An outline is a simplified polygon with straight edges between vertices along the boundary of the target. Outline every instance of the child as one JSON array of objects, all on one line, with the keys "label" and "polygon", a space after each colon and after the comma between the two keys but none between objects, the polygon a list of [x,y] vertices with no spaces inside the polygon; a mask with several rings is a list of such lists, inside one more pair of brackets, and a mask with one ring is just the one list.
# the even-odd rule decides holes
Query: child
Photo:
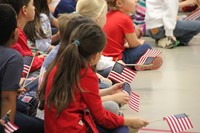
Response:
[{"label": "child", "polygon": [[146,8],[147,6],[145,19],[146,23],[146,26],[149,31],[151,37],[157,40],[157,44],[159,47],[166,48],[172,48],[176,46],[176,44],[177,46],[176,40],[180,41],[180,44],[177,44],[186,46],[192,38],[200,32],[200,21],[182,20],[177,20],[177,17],[179,5],[178,6],[179,2],[178,0],[149,0],[147,1],[146,2]]},{"label": "child", "polygon": [[[17,18],[18,30],[18,41],[11,47],[16,50],[23,56],[33,56],[31,49],[28,46],[27,42],[27,38],[23,30],[26,24],[30,21],[34,20],[35,12],[35,8],[33,4],[33,0],[23,0],[25,1],[19,0],[1,0],[6,2],[3,3],[7,3],[11,5],[15,10],[17,14]],[[40,55],[41,56],[35,56],[31,67],[31,72],[34,72],[40,69],[42,64],[44,60],[44,56]]]},{"label": "child", "polygon": [[[91,131],[97,133],[98,131],[94,123],[95,122],[103,127],[113,129],[124,125],[129,126],[133,128],[141,128],[147,125],[148,122],[140,119],[130,118],[125,118],[121,116],[118,116],[110,112],[105,110],[102,106],[101,98],[99,96],[98,79],[96,75],[92,70],[92,66],[96,64],[101,57],[101,53],[105,45],[105,36],[100,28],[95,24],[90,23],[86,24],[82,24],[75,29],[70,36],[69,44],[58,58],[58,62],[53,69],[48,69],[47,73],[47,77],[42,85],[42,89],[40,94],[41,102],[44,106],[45,114],[45,133],[68,132],[84,132]],[[74,63],[73,67],[69,66]]]},{"label": "child", "polygon": [[[9,111],[7,110],[11,110],[10,115],[10,121],[15,122],[15,123],[19,128],[19,130],[15,132],[18,133],[28,133],[26,132],[33,133],[43,133],[43,125],[42,121],[33,117],[30,117],[25,115],[18,112],[16,112],[16,101],[17,91],[20,87],[19,83],[20,81],[22,71],[23,67],[23,60],[21,55],[16,51],[10,48],[17,40],[18,38],[18,33],[17,26],[16,13],[13,8],[9,5],[5,4],[0,4],[0,36],[0,93],[0,118],[1,118]],[[2,133],[5,131],[1,127],[0,132]],[[1,125],[3,121],[1,119],[0,121],[0,125]]]},{"label": "child", "polygon": [[[113,57],[113,60],[121,60],[126,64],[136,64],[137,62],[144,53],[149,49],[151,49],[151,46],[144,42],[144,40],[138,39],[135,32],[133,23],[131,19],[130,14],[134,12],[136,4],[136,0],[107,0],[108,6],[110,10],[107,15],[107,20],[106,24],[103,29],[106,34],[107,39],[107,43],[105,49],[103,50],[103,54],[104,56]],[[136,71],[137,70],[154,70],[159,68],[162,64],[162,58],[158,56],[153,60],[152,65],[153,66],[135,66]]]},{"label": "child", "polygon": [[[105,0],[92,0],[94,1],[86,0],[78,0],[76,8],[76,12],[77,12],[82,15],[90,18],[96,22],[102,29],[106,22],[107,4]],[[107,77],[111,69],[115,62],[113,61],[111,57],[106,57],[102,55],[101,58],[97,64],[96,69],[97,67],[97,73],[101,74],[103,77]],[[105,80],[106,80],[106,78],[102,79]],[[121,63],[123,64],[122,60]],[[101,78],[100,76],[99,78]]]},{"label": "child", "polygon": [[10,117],[11,121],[14,121],[14,119],[16,108],[16,100],[17,90],[20,88],[19,83],[22,71],[23,62],[22,57],[18,52],[10,48],[9,47],[14,43],[17,41],[17,36],[18,32],[17,29],[17,25],[16,14],[12,7],[6,4],[0,4],[0,32],[0,78],[1,104],[1,109],[0,118],[1,118],[5,115],[7,111],[11,110]]},{"label": "child", "polygon": [[59,39],[59,33],[56,34],[52,36],[50,18],[49,20],[50,14],[50,13],[48,5],[47,0],[36,0],[35,2],[34,0],[35,11],[36,11],[34,20],[30,22],[27,23],[24,29],[25,34],[26,32],[27,37],[30,42],[30,44],[33,48],[35,45],[36,49],[37,50],[41,51],[44,53],[48,53],[52,50],[54,46],[52,45],[51,44],[55,42]]},{"label": "child", "polygon": [[[77,13],[71,13],[73,14],[69,14],[61,15],[59,18],[59,28],[61,36],[61,41],[60,45],[56,46],[49,54],[46,58],[42,66],[41,70],[41,74],[45,72],[49,66],[49,65],[52,61],[54,62],[58,60],[58,59],[54,57],[59,57],[60,55],[68,44],[69,38],[71,33],[75,28],[81,24],[88,23],[94,23],[92,20],[86,17],[78,15]],[[103,90],[100,90],[100,94],[102,97],[103,104],[106,109],[111,111],[116,114],[119,114],[119,108],[117,103],[121,103],[125,104],[127,103],[129,98],[125,93],[121,92],[120,93],[121,85],[122,84],[118,84],[111,87],[107,88]],[[43,75],[40,79],[40,84],[42,83]],[[55,66],[50,65],[50,68],[52,68]],[[54,63],[52,64],[57,64],[58,62]]]}]

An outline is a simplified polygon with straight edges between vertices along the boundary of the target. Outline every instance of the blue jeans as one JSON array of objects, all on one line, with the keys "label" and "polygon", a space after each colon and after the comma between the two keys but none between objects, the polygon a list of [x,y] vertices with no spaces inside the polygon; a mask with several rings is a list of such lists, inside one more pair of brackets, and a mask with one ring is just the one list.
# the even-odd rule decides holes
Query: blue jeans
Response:
[{"label": "blue jeans", "polygon": [[31,117],[18,112],[16,112],[15,117],[15,122],[14,120],[15,124],[20,128],[14,133],[44,133],[44,121],[40,119],[35,117]]},{"label": "blue jeans", "polygon": [[122,59],[125,64],[133,64],[137,63],[137,62],[140,58],[148,49],[152,49],[150,45],[146,43],[143,43],[145,44],[139,46],[135,48],[126,49],[123,53],[123,55]]},{"label": "blue jeans", "polygon": [[96,123],[97,128],[99,131],[99,133],[129,133],[129,130],[127,126],[123,126],[113,129],[106,129],[97,124]]},{"label": "blue jeans", "polygon": [[[178,20],[176,26],[174,30],[174,35],[177,39],[178,40],[179,40],[181,44],[186,45],[187,45],[192,38],[200,32],[200,21],[196,20]],[[166,37],[165,34],[165,32],[164,27],[159,27],[159,32],[156,34],[153,35],[150,31],[150,36],[155,39],[160,39]]]},{"label": "blue jeans", "polygon": [[107,69],[97,71],[97,73],[98,73],[104,77],[107,78],[112,68],[113,67],[110,67],[106,68]]}]

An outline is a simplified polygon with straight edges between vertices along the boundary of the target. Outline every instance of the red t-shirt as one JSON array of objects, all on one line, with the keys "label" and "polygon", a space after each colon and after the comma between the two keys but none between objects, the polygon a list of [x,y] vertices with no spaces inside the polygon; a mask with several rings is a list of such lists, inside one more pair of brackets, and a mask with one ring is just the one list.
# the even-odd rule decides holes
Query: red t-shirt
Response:
[{"label": "red t-shirt", "polygon": [[[44,119],[45,127],[45,133],[63,133],[67,132],[72,133],[86,133],[87,131],[87,127],[83,121],[87,121],[91,128],[92,128],[94,133],[98,133],[98,131],[93,121],[93,120],[100,125],[101,125],[106,128],[115,128],[123,125],[124,123],[124,119],[122,116],[118,116],[108,111],[103,108],[101,98],[99,95],[98,79],[96,75],[92,70],[90,66],[85,75],[85,76],[80,79],[80,84],[81,88],[86,91],[81,93],[76,91],[74,94],[75,97],[75,101],[71,101],[70,105],[67,106],[65,110],[60,113],[59,117],[56,118],[56,110],[54,106],[52,106],[50,111],[46,104],[45,105],[45,115]],[[48,81],[46,89],[45,100],[46,100],[48,96],[51,89],[52,85],[53,78],[57,70],[57,67],[54,67],[54,68],[51,72],[48,78]],[[88,115],[83,115],[83,110],[88,108],[90,110],[90,114]],[[81,69],[80,73],[82,76],[85,72],[85,69]]]},{"label": "red t-shirt", "polygon": [[117,60],[115,59],[121,60],[122,58],[122,54],[125,48],[124,45],[126,41],[125,40],[125,34],[132,33],[134,33],[134,26],[132,20],[130,16],[119,11],[109,11],[111,12],[107,13],[107,21],[103,29],[106,35],[107,41],[105,49],[103,51],[103,55],[106,56],[113,57],[113,60]]},{"label": "red t-shirt", "polygon": [[[28,56],[33,56],[31,49],[29,48],[27,42],[27,38],[25,34],[21,28],[19,26],[18,29],[18,41],[13,45],[11,47],[16,50],[23,56],[25,56],[30,55]],[[32,62],[31,70],[29,71],[33,72],[41,68],[43,61],[44,63],[44,58],[42,58],[34,57],[33,64]]]}]

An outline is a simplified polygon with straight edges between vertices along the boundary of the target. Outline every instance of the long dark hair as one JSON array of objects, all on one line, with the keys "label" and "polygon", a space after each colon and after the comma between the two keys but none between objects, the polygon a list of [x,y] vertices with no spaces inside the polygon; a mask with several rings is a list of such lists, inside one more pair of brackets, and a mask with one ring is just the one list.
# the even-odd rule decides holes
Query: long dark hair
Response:
[{"label": "long dark hair", "polygon": [[[61,40],[60,47],[56,56],[56,57],[50,65],[46,73],[46,77],[48,77],[48,76],[51,71],[55,66],[56,64],[60,63],[60,61],[63,56],[63,52],[65,49],[69,44],[70,36],[73,30],[77,28],[78,26],[82,24],[91,23],[95,24],[96,23],[89,18],[79,15],[75,15],[75,16],[71,18],[68,22],[67,24],[66,22],[67,27],[66,25],[64,32],[61,36]],[[44,98],[47,82],[48,84],[48,78],[45,78],[44,82],[42,84],[40,89],[41,91],[39,93],[40,103],[41,103],[39,107],[41,108],[39,109],[43,109],[44,107]]]},{"label": "long dark hair", "polygon": [[49,9],[47,0],[34,0],[35,12],[35,17],[33,21],[28,22],[24,28],[24,31],[26,35],[29,40],[35,43],[35,40],[41,38],[41,37],[43,38],[47,38],[47,37],[43,30],[42,29],[41,25],[40,14],[43,13],[47,15],[49,18],[50,12],[50,10]]}]

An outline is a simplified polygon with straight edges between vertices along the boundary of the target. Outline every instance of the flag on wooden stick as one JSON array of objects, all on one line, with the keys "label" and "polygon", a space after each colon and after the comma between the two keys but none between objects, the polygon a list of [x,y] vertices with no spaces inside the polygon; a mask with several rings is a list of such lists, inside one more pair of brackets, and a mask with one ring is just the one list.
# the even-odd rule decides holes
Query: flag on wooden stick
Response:
[{"label": "flag on wooden stick", "polygon": [[34,58],[33,56],[24,56],[23,59],[24,63],[23,72],[24,75],[22,76],[26,77],[26,75],[28,75],[30,71],[32,63],[32,62]]},{"label": "flag on wooden stick", "polygon": [[169,126],[172,133],[176,133],[180,132],[193,128],[193,126],[188,116],[184,113],[180,114],[174,115],[163,117],[164,120],[166,120]]},{"label": "flag on wooden stick", "polygon": [[136,75],[136,72],[125,66],[117,62],[116,62],[113,67],[109,75],[108,74],[108,78],[117,82],[125,82],[125,81],[129,83],[130,85]]},{"label": "flag on wooden stick", "polygon": [[18,130],[19,128],[19,127],[15,125],[15,124],[10,121],[9,117],[9,113],[10,111],[1,119],[4,120],[5,123],[4,128],[5,133],[13,133],[13,132]]},{"label": "flag on wooden stick", "polygon": [[152,63],[156,56],[160,55],[162,52],[162,51],[154,49],[149,49],[145,52],[146,53],[142,55],[139,60],[136,64],[137,65],[150,65]]},{"label": "flag on wooden stick", "polygon": [[139,99],[140,101],[139,95],[135,94],[132,90],[130,86],[130,83],[129,85],[126,81],[123,86],[123,87],[122,91],[127,93],[130,97],[129,103],[128,103],[130,108],[133,110],[137,111],[138,113],[139,111]]}]

